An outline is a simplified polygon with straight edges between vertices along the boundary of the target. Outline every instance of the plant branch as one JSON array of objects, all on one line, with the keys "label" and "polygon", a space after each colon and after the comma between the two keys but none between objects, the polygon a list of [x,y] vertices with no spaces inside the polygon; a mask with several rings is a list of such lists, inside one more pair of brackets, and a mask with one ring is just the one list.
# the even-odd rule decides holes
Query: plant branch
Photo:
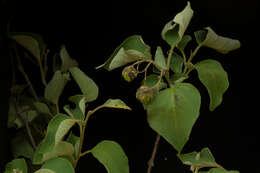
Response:
[{"label": "plant branch", "polygon": [[191,63],[192,60],[196,55],[201,47],[200,43],[191,54],[187,63]]},{"label": "plant branch", "polygon": [[168,55],[167,62],[167,69],[169,72],[170,67],[171,57],[172,57],[175,46],[176,45],[173,45],[170,50]]},{"label": "plant branch", "polygon": [[39,101],[39,99],[36,93],[30,80],[28,76],[24,70],[24,68],[21,62],[21,60],[17,50],[16,46],[14,45],[15,54],[17,58],[18,66],[19,71],[21,72],[30,88],[31,91],[33,96],[36,101]]},{"label": "plant branch", "polygon": [[35,151],[36,147],[36,144],[31,132],[29,125],[27,120],[26,120],[22,117],[21,113],[25,111],[21,111],[20,112],[19,107],[15,98],[13,100],[15,108],[15,110],[19,118],[22,122],[24,125],[26,129],[26,131],[32,146]]},{"label": "plant branch", "polygon": [[41,78],[42,82],[45,87],[47,86],[47,83],[45,77],[45,69],[44,71],[41,61],[42,60],[38,60],[38,63],[40,68]]},{"label": "plant branch", "polygon": [[148,162],[148,166],[147,173],[151,173],[152,168],[154,165],[154,161],[158,147],[158,146],[160,139],[161,136],[158,134],[157,135],[154,146],[152,154],[150,160]]},{"label": "plant branch", "polygon": [[91,150],[87,150],[89,151],[86,151],[80,154],[80,158],[81,157],[87,154],[91,153]]},{"label": "plant branch", "polygon": [[89,117],[97,110],[97,108],[93,111],[88,111],[88,112],[85,119],[82,123],[82,127],[83,126],[80,131],[80,143],[79,148],[76,159],[74,166],[75,168],[79,160],[82,155],[81,151],[82,149],[85,135],[85,131]]}]

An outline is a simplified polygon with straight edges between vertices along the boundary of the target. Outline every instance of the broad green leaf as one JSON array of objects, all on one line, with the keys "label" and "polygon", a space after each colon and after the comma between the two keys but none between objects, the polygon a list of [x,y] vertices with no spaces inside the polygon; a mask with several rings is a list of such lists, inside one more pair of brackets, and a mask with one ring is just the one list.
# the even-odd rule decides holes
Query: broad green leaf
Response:
[{"label": "broad green leaf", "polygon": [[241,45],[239,40],[237,40],[221,36],[217,35],[210,27],[206,27],[204,31],[203,30],[195,32],[195,36],[198,44],[202,45],[200,46],[205,46],[214,49],[219,52],[225,54],[229,52],[237,49],[240,48]]},{"label": "broad green leaf", "polygon": [[[74,152],[74,147],[71,143],[62,141],[61,141],[51,150],[53,151],[47,152],[43,154],[36,150],[35,153],[33,160],[33,163],[36,164],[41,164],[46,161],[53,158],[61,156],[67,156],[72,157]],[[37,149],[39,149],[38,147]]]},{"label": "broad green leaf", "polygon": [[[159,75],[153,74],[152,74],[148,76],[147,75],[146,80],[143,80],[142,83],[143,84],[150,88],[154,87],[158,82],[159,80]],[[159,89],[166,88],[167,86],[167,84],[161,80],[160,84],[159,85]]]},{"label": "broad green leaf", "polygon": [[[61,158],[57,157],[59,158],[54,158],[49,160],[45,162],[41,168],[42,169],[47,169],[52,171],[56,173],[75,173],[75,171],[71,163],[67,160],[63,158]],[[50,172],[45,172],[48,173]]]},{"label": "broad green leaf", "polygon": [[60,96],[63,91],[64,88],[68,80],[70,80],[69,75],[70,74],[66,73],[62,74],[61,71],[56,71],[54,74],[54,75],[50,81],[47,85],[45,89],[44,97],[52,103],[55,104],[57,104]]},{"label": "broad green leaf", "polygon": [[221,104],[223,95],[225,93],[229,86],[228,76],[226,72],[218,61],[209,59],[208,60],[204,60],[194,65],[197,71],[200,80],[207,89],[210,97],[210,104],[209,109],[212,111],[218,106]]},{"label": "broad green leaf", "polygon": [[188,76],[182,73],[174,73],[170,78],[171,83],[174,84],[181,83],[182,82],[188,78]]},{"label": "broad green leaf", "polygon": [[29,51],[37,60],[38,62],[41,61],[41,57],[43,50],[44,52],[45,46],[45,45],[41,36],[36,34],[30,33],[22,33],[17,32],[19,33],[9,33],[9,38],[10,38],[14,40],[19,44]]},{"label": "broad green leaf", "polygon": [[209,149],[210,148],[203,148],[200,153],[200,161],[204,164],[213,165],[211,166],[216,165],[217,165],[217,164],[214,157]]},{"label": "broad green leaf", "polygon": [[28,137],[21,133],[18,133],[16,136],[11,139],[11,145],[13,156],[16,158],[22,156],[32,160],[34,152],[34,150],[32,146],[28,140]]},{"label": "broad green leaf", "polygon": [[84,120],[85,116],[85,107],[86,99],[84,95],[77,95],[69,97],[69,101],[70,101],[76,105],[76,107],[74,109],[72,108],[68,105],[64,106],[64,109],[68,115],[69,114],[73,119],[81,120]]},{"label": "broad green leaf", "polygon": [[113,141],[111,141],[105,140],[96,145],[91,151],[94,157],[101,163],[102,163],[109,173],[129,173],[129,170],[128,159],[123,150],[119,144]]},{"label": "broad green leaf", "polygon": [[186,8],[185,6],[184,10],[179,13],[170,21],[165,25],[163,29],[161,34],[163,39],[168,43],[171,47],[177,45],[181,40],[184,34],[184,33],[188,26],[193,15],[193,10],[191,9],[190,2],[188,2]]},{"label": "broad green leaf", "polygon": [[239,173],[239,171],[232,170],[230,171],[220,168],[213,168],[209,170],[208,173]]},{"label": "broad green leaf", "polygon": [[182,154],[178,156],[180,160],[181,160],[183,164],[188,165],[192,166],[190,165],[192,165],[196,167],[199,167],[201,165],[198,157],[198,153],[196,152],[191,152],[193,153]]},{"label": "broad green leaf", "polygon": [[49,169],[41,169],[39,170],[38,170],[34,173],[57,173]]},{"label": "broad green leaf", "polygon": [[60,142],[70,129],[78,120],[71,119],[71,118],[66,115],[62,114],[57,114],[57,115],[53,117],[51,121],[49,122],[47,130],[47,133],[45,137],[38,146],[37,148],[37,152],[40,154],[44,154],[48,152],[51,152],[56,145],[60,143]]},{"label": "broad green leaf", "polygon": [[155,61],[154,59],[156,65],[157,64],[160,68],[165,69],[167,69],[165,57],[163,53],[162,48],[159,46],[158,45],[155,55]]},{"label": "broad green leaf", "polygon": [[24,91],[28,86],[29,85],[15,85],[13,86],[12,86],[10,90],[12,94],[17,95],[21,95],[22,91],[23,93]]},{"label": "broad green leaf", "polygon": [[34,102],[34,106],[35,108],[39,113],[48,115],[52,116],[52,113],[51,113],[49,108],[45,103],[41,102]]},{"label": "broad green leaf", "polygon": [[77,61],[71,58],[66,49],[64,45],[61,48],[60,52],[60,56],[62,61],[61,70],[61,72],[66,72],[70,69],[69,68],[78,66],[78,65]]},{"label": "broad green leaf", "polygon": [[79,151],[80,139],[81,138],[75,135],[71,132],[68,138],[67,137],[67,142],[71,143],[74,147],[74,151],[73,156],[75,160],[76,158],[76,157]]},{"label": "broad green leaf", "polygon": [[183,51],[184,51],[184,50],[187,45],[192,39],[193,38],[189,35],[184,35],[179,43],[178,42],[177,48]]},{"label": "broad green leaf", "polygon": [[[17,111],[21,112],[20,114],[23,119],[29,122],[32,122],[38,115],[37,111],[31,109],[31,104],[33,104],[33,99],[25,96],[21,96],[18,101],[17,105],[19,105],[19,106]],[[24,126],[24,124],[21,120],[19,116],[18,116],[16,112],[16,108],[11,98],[9,102],[8,119],[7,124],[8,128],[14,127],[16,128],[20,128]]]},{"label": "broad green leaf", "polygon": [[27,173],[27,165],[24,159],[16,159],[14,160],[10,161],[12,162],[7,163],[6,168],[4,173]]},{"label": "broad green leaf", "polygon": [[[22,118],[26,121],[28,122],[32,122],[38,115],[38,113],[34,110],[27,110],[29,111],[24,111],[26,112],[21,113]],[[16,116],[16,118],[14,122],[16,128],[20,128],[24,126],[24,124],[18,116]]]},{"label": "broad green leaf", "polygon": [[193,126],[199,115],[200,105],[201,101],[200,94],[196,88],[192,85],[187,83],[177,83],[170,88],[160,91],[158,95],[156,95],[152,102],[148,105],[147,109],[148,121],[150,127],[163,137],[180,153],[185,144],[188,140]]},{"label": "broad green leaf", "polygon": [[179,155],[180,160],[184,163],[183,164],[192,166],[196,168],[211,167],[219,167],[219,166],[216,162],[213,155],[212,154],[208,148],[204,148],[200,151],[202,152],[195,152],[184,154]]},{"label": "broad green leaf", "polygon": [[111,108],[122,109],[131,110],[131,108],[126,105],[122,100],[118,99],[108,99],[104,104],[98,107],[99,109],[104,108]]},{"label": "broad green leaf", "polygon": [[78,68],[76,67],[72,67],[74,68],[70,68],[69,70],[71,73],[74,79],[77,83],[83,94],[86,98],[86,102],[90,102],[96,100],[96,99],[98,96],[98,87],[92,79],[88,77],[85,73]]},{"label": "broad green leaf", "polygon": [[114,69],[125,65],[136,60],[145,58],[150,59],[151,57],[150,51],[150,47],[145,44],[140,35],[134,35],[129,37],[120,44],[120,46],[118,46],[109,58],[105,63],[95,68],[97,68],[98,69],[103,67],[106,69],[110,71]]},{"label": "broad green leaf", "polygon": [[181,73],[182,71],[184,61],[183,58],[176,53],[174,52],[171,58],[170,65],[171,70],[175,73]]}]

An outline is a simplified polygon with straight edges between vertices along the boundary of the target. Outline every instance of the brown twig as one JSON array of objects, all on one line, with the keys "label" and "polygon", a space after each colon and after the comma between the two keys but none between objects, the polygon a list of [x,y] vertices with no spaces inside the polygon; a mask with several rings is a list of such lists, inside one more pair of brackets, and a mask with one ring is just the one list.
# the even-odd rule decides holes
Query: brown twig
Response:
[{"label": "brown twig", "polygon": [[158,147],[158,146],[160,139],[161,136],[158,134],[157,135],[154,146],[152,154],[150,160],[148,162],[148,166],[147,173],[151,173],[152,168],[154,165],[154,161]]}]

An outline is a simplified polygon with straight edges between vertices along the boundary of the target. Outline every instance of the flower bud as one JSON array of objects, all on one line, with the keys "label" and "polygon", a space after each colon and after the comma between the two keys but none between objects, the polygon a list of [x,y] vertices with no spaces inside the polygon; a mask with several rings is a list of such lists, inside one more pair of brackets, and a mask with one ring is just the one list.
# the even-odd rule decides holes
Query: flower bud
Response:
[{"label": "flower bud", "polygon": [[151,101],[154,95],[154,91],[153,89],[148,87],[144,85],[143,85],[137,90],[136,94],[136,98],[143,104],[149,104]]},{"label": "flower bud", "polygon": [[122,75],[124,79],[128,82],[130,82],[136,78],[137,77],[137,73],[136,69],[132,66],[128,66],[124,68],[122,72]]}]

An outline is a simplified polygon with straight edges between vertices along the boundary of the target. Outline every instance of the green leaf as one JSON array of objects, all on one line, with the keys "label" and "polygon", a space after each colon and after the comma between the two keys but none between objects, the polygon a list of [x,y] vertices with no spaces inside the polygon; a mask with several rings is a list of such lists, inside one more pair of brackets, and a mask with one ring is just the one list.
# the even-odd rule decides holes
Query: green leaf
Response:
[{"label": "green leaf", "polygon": [[55,172],[49,169],[41,169],[39,170],[38,170],[34,173],[55,173]]},{"label": "green leaf", "polygon": [[178,42],[177,48],[183,51],[184,51],[184,50],[187,45],[192,39],[193,38],[189,35],[184,35],[179,43]]},{"label": "green leaf", "polygon": [[187,79],[189,77],[185,74],[181,73],[173,73],[175,74],[171,75],[170,80],[172,84],[175,84],[180,83]]},{"label": "green leaf", "polygon": [[19,44],[29,51],[37,60],[38,62],[41,61],[41,56],[45,48],[45,45],[43,40],[41,36],[36,34],[30,33],[15,32],[13,33],[9,33],[9,38],[10,38],[14,40]]},{"label": "green leaf", "polygon": [[157,64],[160,68],[165,69],[167,69],[165,57],[163,53],[162,48],[159,46],[158,45],[155,55],[155,61],[154,59],[156,65]]},{"label": "green leaf", "polygon": [[24,85],[26,84],[22,85],[16,85],[12,86],[10,90],[12,94],[17,95],[21,95],[28,86],[29,85]]},{"label": "green leaf", "polygon": [[197,43],[200,44],[206,39],[207,35],[207,31],[205,30],[200,30],[195,32],[194,31],[194,35]]},{"label": "green leaf", "polygon": [[200,105],[201,101],[200,94],[196,88],[192,85],[187,83],[179,83],[172,86],[174,87],[160,91],[158,95],[156,95],[153,101],[149,104],[147,108],[148,122],[151,128],[163,137],[180,153],[185,144],[188,140],[193,126],[199,115]]},{"label": "green leaf", "polygon": [[119,144],[113,141],[104,140],[95,146],[91,151],[94,157],[101,163],[102,163],[109,173],[129,173],[129,170],[128,159],[123,150]]},{"label": "green leaf", "polygon": [[184,34],[184,33],[188,26],[193,15],[193,10],[191,9],[190,2],[188,2],[187,5],[184,10],[179,13],[170,21],[165,25],[163,29],[161,34],[163,39],[168,43],[171,47],[177,45],[181,40]]},{"label": "green leaf", "polygon": [[73,119],[81,120],[84,120],[85,116],[85,111],[86,105],[85,107],[86,99],[84,95],[76,95],[74,96],[69,97],[69,101],[70,101],[76,105],[77,106],[73,109],[68,105],[64,106],[64,109],[68,115],[69,114]]},{"label": "green leaf", "polygon": [[219,52],[225,54],[229,52],[237,49],[240,48],[241,45],[239,40],[237,40],[221,36],[217,35],[210,27],[206,27],[204,31],[203,30],[195,32],[195,36],[198,44],[202,45],[200,46],[205,46],[214,49]]},{"label": "green leaf", "polygon": [[216,165],[217,167],[217,164],[214,157],[209,149],[210,148],[203,148],[200,153],[200,161],[204,164],[212,165]]},{"label": "green leaf", "polygon": [[103,67],[106,69],[110,71],[114,69],[125,65],[131,62],[133,62],[139,59],[144,59],[142,58],[151,59],[150,48],[150,47],[145,44],[140,35],[134,35],[129,37],[120,44],[120,46],[118,46],[109,58],[105,63],[95,68],[98,69]]},{"label": "green leaf", "polygon": [[6,168],[4,173],[14,173],[16,170],[16,173],[27,173],[27,165],[24,159],[17,159],[13,160],[11,162],[7,163]]},{"label": "green leaf", "polygon": [[32,160],[33,156],[34,150],[32,146],[28,140],[28,137],[26,136],[22,133],[18,133],[15,137],[11,139],[11,145],[13,156],[16,158],[22,156]]},{"label": "green leaf", "polygon": [[[51,159],[45,162],[41,168],[42,169],[47,169],[52,171],[56,173],[75,173],[75,171],[71,163],[67,160],[63,158],[54,158],[52,159]],[[45,172],[48,173],[50,172]]]},{"label": "green leaf", "polygon": [[68,73],[62,74],[61,71],[56,71],[54,74],[54,75],[50,81],[47,85],[45,89],[44,96],[44,97],[52,103],[55,104],[57,104],[60,96],[63,91],[64,88],[69,79],[69,75]]},{"label": "green leaf", "polygon": [[101,106],[104,107],[109,108],[124,109],[131,110],[131,108],[126,105],[122,100],[118,99],[109,99]]},{"label": "green leaf", "polygon": [[51,114],[49,107],[44,103],[42,102],[35,102],[33,103],[35,108],[39,113],[48,115],[52,116],[52,112]]},{"label": "green leaf", "polygon": [[73,156],[75,160],[76,158],[76,157],[79,151],[80,139],[81,138],[75,135],[71,132],[67,139],[67,142],[71,143],[74,147],[74,151]]},{"label": "green leaf", "polygon": [[[158,83],[159,79],[160,76],[155,74],[150,74],[152,75],[147,76],[145,81],[145,78],[142,82],[142,84],[143,84],[150,88],[154,87],[157,83]],[[166,88],[167,86],[167,84],[161,80],[159,87],[159,89]]]},{"label": "green leaf", "polygon": [[175,73],[181,73],[182,71],[184,61],[183,58],[176,53],[174,52],[171,58],[170,65],[171,70]]},{"label": "green leaf", "polygon": [[[34,110],[30,110],[26,111],[22,113],[21,114],[22,118],[28,122],[32,122],[38,115],[36,111]],[[16,127],[16,128],[20,128],[24,126],[24,124],[18,116],[16,116],[16,118],[14,122],[14,123]]]},{"label": "green leaf", "polygon": [[[22,112],[20,114],[22,118],[29,122],[32,122],[38,115],[37,111],[33,110],[30,109],[33,102],[32,98],[25,97],[21,96],[19,99],[19,104],[18,102],[19,107],[17,111],[18,111]],[[8,116],[8,120],[7,124],[8,128],[14,127],[16,128],[20,128],[24,126],[24,124],[21,120],[19,116],[17,115],[15,106],[12,100],[10,98],[9,105]]]},{"label": "green leaf", "polygon": [[70,68],[69,70],[71,73],[76,82],[81,90],[81,91],[86,98],[86,102],[90,102],[96,100],[96,99],[98,96],[98,87],[92,79],[88,77],[85,73],[78,68],[76,67],[72,67],[74,68]]},{"label": "green leaf", "polygon": [[218,168],[213,168],[209,170],[208,173],[239,173],[239,171],[232,170],[230,171],[224,169]]},{"label": "green leaf", "polygon": [[61,72],[66,72],[70,69],[69,68],[78,66],[78,65],[77,61],[71,58],[66,49],[64,45],[61,48],[60,52],[60,56],[62,61],[61,70]]},{"label": "green leaf", "polygon": [[72,119],[66,115],[62,114],[57,114],[57,115],[53,117],[53,119],[49,122],[47,130],[47,133],[45,137],[37,147],[36,151],[34,155],[34,162],[37,162],[39,159],[39,155],[48,153],[49,152],[53,151],[53,150],[60,142],[67,133],[76,122],[80,122],[77,120]]},{"label": "green leaf", "polygon": [[208,60],[204,60],[194,65],[197,71],[200,80],[207,89],[210,97],[210,104],[209,109],[212,111],[218,106],[221,104],[223,95],[225,93],[229,86],[228,76],[226,72],[218,61],[209,59]]},{"label": "green leaf", "polygon": [[196,168],[213,167],[219,167],[219,166],[216,162],[214,157],[208,148],[204,148],[200,151],[202,152],[195,152],[184,154],[179,155],[180,160],[184,163],[183,164],[192,166]]},{"label": "green leaf", "polygon": [[122,109],[131,110],[131,108],[126,105],[122,100],[118,99],[108,99],[104,104],[98,107],[98,109],[105,108],[111,108]]},{"label": "green leaf", "polygon": [[71,143],[62,141],[60,141],[52,150],[52,151],[44,153],[44,154],[41,153],[36,150],[35,153],[33,161],[34,164],[41,164],[46,161],[53,158],[61,156],[67,156],[72,157],[74,152],[74,147]]}]

